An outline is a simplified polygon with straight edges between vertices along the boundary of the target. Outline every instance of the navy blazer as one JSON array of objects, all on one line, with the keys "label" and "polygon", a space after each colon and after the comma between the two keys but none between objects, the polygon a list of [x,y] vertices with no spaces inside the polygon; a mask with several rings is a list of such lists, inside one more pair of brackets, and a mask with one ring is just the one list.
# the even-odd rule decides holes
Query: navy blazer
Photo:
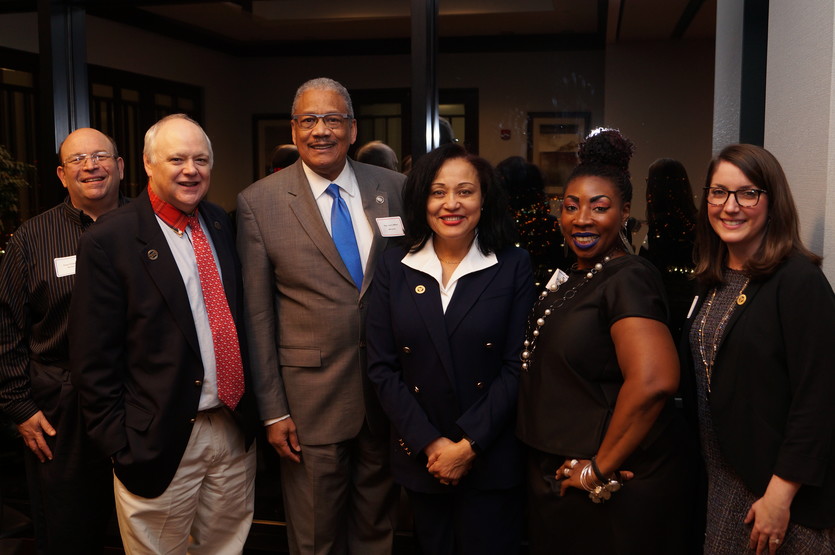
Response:
[{"label": "navy blazer", "polygon": [[[150,498],[160,495],[169,486],[188,443],[198,409],[204,371],[194,321],[182,277],[145,191],[133,202],[100,218],[79,241],[76,282],[71,303],[69,334],[72,379],[79,392],[83,414],[90,438],[105,455],[113,457],[115,474],[132,493]],[[242,326],[243,290],[230,220],[221,207],[202,201],[198,208],[214,244],[230,309],[237,326],[246,380],[246,391],[234,413],[250,443],[257,423],[246,355],[245,333]]]},{"label": "navy blazer", "polygon": [[[833,337],[835,331],[835,296],[822,271],[803,256],[796,254],[789,257],[772,275],[760,280],[752,280],[745,290],[747,301],[736,308],[728,323],[717,352],[711,379],[710,409],[715,430],[723,456],[739,475],[748,489],[758,496],[763,495],[773,474],[803,484],[791,505],[791,521],[813,528],[825,528],[835,525],[835,366],[831,358]],[[694,417],[695,393],[693,354],[690,348],[689,333],[707,293],[703,287],[685,324],[681,352],[683,373],[686,399]]]},{"label": "navy blazer", "polygon": [[407,252],[403,249],[390,249],[379,261],[372,288],[367,323],[369,375],[392,425],[392,471],[397,481],[411,490],[429,493],[450,491],[427,472],[424,448],[441,435],[457,442],[465,435],[475,441],[480,451],[462,485],[487,489],[508,488],[521,482],[523,474],[520,446],[514,433],[521,348],[526,320],[535,296],[530,259],[525,250],[510,248],[497,254],[498,264],[460,278],[445,314],[442,307],[438,282],[432,277],[409,267],[400,262]]}]

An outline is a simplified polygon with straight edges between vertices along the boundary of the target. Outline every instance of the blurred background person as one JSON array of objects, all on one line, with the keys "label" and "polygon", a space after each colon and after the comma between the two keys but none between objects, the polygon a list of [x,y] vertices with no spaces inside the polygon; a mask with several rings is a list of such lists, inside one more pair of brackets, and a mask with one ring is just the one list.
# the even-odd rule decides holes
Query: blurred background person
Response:
[{"label": "blurred background person", "polygon": [[451,123],[448,119],[441,117],[438,118],[439,138],[439,144],[440,146],[451,143],[457,143],[459,140],[455,137],[455,133]]},{"label": "blurred background person", "polygon": [[580,145],[580,162],[568,179],[560,215],[562,233],[577,258],[564,283],[544,289],[530,316],[523,353],[517,433],[528,449],[529,539],[532,553],[672,554],[685,552],[690,485],[683,420],[671,399],[679,384],[679,366],[675,348],[667,323],[668,313],[660,276],[648,260],[630,254],[624,230],[629,215],[632,192],[628,166],[634,145],[615,130],[600,130]]},{"label": "blurred background person", "polygon": [[388,250],[381,260],[374,279],[368,317],[369,376],[392,423],[392,470],[396,480],[406,488],[413,509],[415,534],[424,554],[513,554],[520,549],[523,507],[523,472],[521,446],[514,435],[519,369],[518,360],[526,316],[535,296],[528,254],[512,245],[513,229],[506,211],[506,199],[495,172],[485,160],[468,154],[461,145],[447,144],[420,158],[407,180],[404,192],[405,237],[401,248]]},{"label": "blurred background person", "polygon": [[[438,117],[438,122],[439,140],[438,145],[441,146],[451,143],[457,143],[458,139],[455,137],[455,133],[451,123],[446,119],[442,117]],[[404,157],[402,164],[402,172],[407,175],[410,173],[413,165],[412,156],[409,154]]]},{"label": "blurred background person", "polygon": [[367,143],[360,147],[356,153],[356,160],[360,162],[386,168],[395,171],[399,171],[399,164],[397,156],[394,150],[383,142],[375,140]]},{"label": "blurred background person", "polygon": [[[273,150],[270,159],[270,166],[267,175],[270,175],[294,164],[299,158],[299,153],[297,147],[293,144],[282,144],[276,146]],[[232,222],[233,226],[237,227],[237,209],[228,212],[228,216]]]},{"label": "blurred background person", "polygon": [[518,234],[518,245],[530,253],[534,270],[534,279],[537,287],[544,286],[550,279],[556,269],[567,269],[569,264],[565,252],[563,239],[557,218],[550,213],[550,202],[544,190],[545,182],[542,174],[538,167],[519,156],[512,156],[500,162],[496,167],[507,193],[514,223]]},{"label": "blurred background person", "polygon": [[703,456],[708,476],[707,517],[704,553],[783,553],[788,554],[835,553],[835,411],[832,400],[835,389],[835,374],[830,356],[835,319],[835,295],[820,268],[821,258],[808,250],[799,237],[797,213],[785,174],[772,154],[757,146],[741,144],[725,147],[708,167],[704,197],[698,214],[695,255],[699,292],[685,327],[690,337],[683,358],[694,380]]},{"label": "blurred background person", "polygon": [[271,160],[270,165],[272,174],[295,163],[299,158],[299,153],[295,144],[282,144],[275,147],[271,155]]},{"label": "blurred background person", "polygon": [[645,246],[641,248],[640,254],[652,262],[661,273],[671,310],[671,328],[675,339],[679,337],[693,294],[693,255],[696,221],[696,209],[690,182],[685,167],[677,159],[661,158],[652,163],[648,170],[646,197],[648,231]]}]

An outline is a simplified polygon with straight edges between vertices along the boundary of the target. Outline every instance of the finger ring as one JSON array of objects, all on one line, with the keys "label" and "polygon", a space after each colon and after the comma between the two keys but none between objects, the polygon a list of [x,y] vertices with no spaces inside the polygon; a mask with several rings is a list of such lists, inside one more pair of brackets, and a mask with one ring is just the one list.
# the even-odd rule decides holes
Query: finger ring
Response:
[{"label": "finger ring", "polygon": [[569,477],[571,469],[567,467],[563,469],[563,472],[564,476]]},{"label": "finger ring", "polygon": [[782,541],[778,538],[772,538],[768,541],[771,543],[779,545],[781,542]]},{"label": "finger ring", "polygon": [[580,462],[576,459],[572,459],[570,462],[570,468],[572,469]]}]

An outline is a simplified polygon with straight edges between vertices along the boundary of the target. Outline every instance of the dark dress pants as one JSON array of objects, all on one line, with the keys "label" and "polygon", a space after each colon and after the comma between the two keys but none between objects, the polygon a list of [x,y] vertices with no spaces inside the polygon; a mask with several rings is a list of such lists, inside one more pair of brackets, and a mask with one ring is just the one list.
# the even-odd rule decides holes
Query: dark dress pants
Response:
[{"label": "dark dress pants", "polygon": [[70,382],[68,372],[60,368],[41,365],[33,362],[30,369],[34,400],[56,431],[56,435],[45,439],[53,454],[53,460],[41,463],[29,449],[25,448],[27,473],[38,547],[41,553],[68,555],[77,554],[89,555],[103,552],[105,532],[113,513],[113,475],[110,461],[95,451],[87,439],[81,416],[77,393]]},{"label": "dark dress pants", "polygon": [[524,501],[524,490],[521,484],[516,488],[497,490],[480,490],[461,485],[450,488],[450,493],[435,494],[415,492],[407,489],[414,517],[414,531],[423,555],[512,555],[519,552],[523,523]]}]

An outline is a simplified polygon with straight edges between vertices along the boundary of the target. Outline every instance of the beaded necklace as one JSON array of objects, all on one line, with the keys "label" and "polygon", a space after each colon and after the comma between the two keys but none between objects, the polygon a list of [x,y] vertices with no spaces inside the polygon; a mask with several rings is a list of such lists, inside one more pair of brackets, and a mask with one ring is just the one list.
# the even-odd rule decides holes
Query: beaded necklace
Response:
[{"label": "beaded necklace", "polygon": [[[540,330],[545,324],[548,317],[557,309],[561,307],[568,301],[576,296],[576,293],[584,286],[598,273],[603,269],[604,265],[612,259],[611,255],[606,255],[601,262],[596,263],[585,275],[584,279],[565,292],[563,296],[552,303],[543,311],[542,315],[533,322],[529,318],[527,329],[533,328],[530,337],[526,337],[520,357],[522,363],[521,366],[522,371],[527,372],[532,364],[533,355],[536,347],[536,342],[540,334]],[[548,297],[550,293],[556,293],[561,284],[554,284],[543,290],[539,297],[537,306]],[[536,305],[531,313],[531,317],[535,316]],[[575,264],[572,269],[577,269]]]},{"label": "beaded necklace", "polygon": [[747,297],[744,292],[751,279],[746,277],[737,296],[735,303],[731,303],[721,318],[713,333],[710,343],[705,340],[705,325],[708,320],[710,312],[717,294],[718,287],[714,287],[710,297],[706,302],[707,306],[703,313],[699,326],[698,333],[698,343],[699,351],[705,370],[707,385],[707,393],[711,394],[711,382],[713,367],[715,361],[720,340],[727,324],[736,306],[741,306],[747,301]]}]

